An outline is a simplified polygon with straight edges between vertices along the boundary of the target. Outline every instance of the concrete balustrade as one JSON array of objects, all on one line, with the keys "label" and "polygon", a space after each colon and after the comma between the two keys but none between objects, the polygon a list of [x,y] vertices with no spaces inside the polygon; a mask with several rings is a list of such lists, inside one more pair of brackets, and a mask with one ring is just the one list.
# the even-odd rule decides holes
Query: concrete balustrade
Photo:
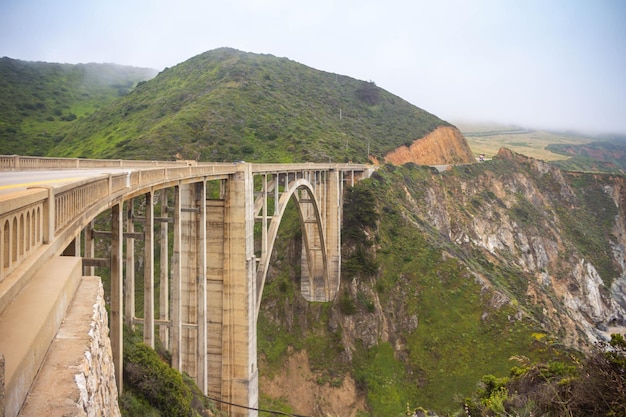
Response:
[{"label": "concrete balustrade", "polygon": [[62,187],[60,190],[54,192],[55,208],[55,233],[62,229],[84,212],[86,208],[109,196],[114,191],[108,177],[95,180],[88,180],[81,184]]},{"label": "concrete balustrade", "polygon": [[64,158],[37,157],[14,155],[0,155],[0,170],[30,170],[53,169],[92,168],[125,168],[129,167],[144,168],[170,166],[193,166],[197,165],[197,161],[155,161],[121,160],[102,159]]},{"label": "concrete balustrade", "polygon": [[47,198],[47,192],[39,190],[28,190],[20,193],[16,198],[7,199],[6,195],[0,197],[0,283],[9,274],[18,267],[22,260],[26,258],[42,244],[44,211],[44,204]]},{"label": "concrete balustrade", "polygon": [[[37,188],[0,197],[0,316],[16,297],[28,291],[30,281],[51,260],[64,253],[93,257],[93,220],[101,213],[110,211],[110,231],[98,231],[100,237],[109,235],[111,252],[108,262],[111,274],[110,334],[117,389],[122,390],[122,325],[143,326],[144,342],[153,347],[158,336],[171,351],[172,366],[193,376],[203,392],[225,401],[254,408],[258,405],[258,372],[256,360],[256,323],[262,292],[277,231],[288,202],[295,201],[303,228],[303,243],[301,291],[306,300],[327,301],[334,299],[339,286],[342,204],[342,189],[371,174],[372,167],[353,164],[267,164],[100,160],[0,156],[0,170],[116,167],[111,173],[61,186]],[[143,239],[144,305],[142,317],[135,317],[134,276],[136,239]],[[224,409],[233,417],[256,416],[256,411],[225,405]],[[154,256],[157,245],[160,249],[160,290],[156,292]],[[145,214],[137,215],[134,200],[143,199]],[[153,211],[156,201],[162,202],[158,218]],[[254,222],[261,223],[260,236],[255,236]],[[160,316],[155,318],[155,305],[159,305]],[[139,222],[142,233],[136,233],[135,224]],[[84,250],[80,247],[84,228]],[[22,378],[13,372],[11,378]]]}]

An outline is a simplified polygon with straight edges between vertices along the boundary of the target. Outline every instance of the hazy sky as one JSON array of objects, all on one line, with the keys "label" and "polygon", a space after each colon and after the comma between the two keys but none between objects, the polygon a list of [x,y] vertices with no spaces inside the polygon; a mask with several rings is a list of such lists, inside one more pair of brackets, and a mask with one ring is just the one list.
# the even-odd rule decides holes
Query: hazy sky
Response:
[{"label": "hazy sky", "polygon": [[0,55],[23,60],[73,63],[108,62],[161,69],[175,65],[205,51],[221,47],[231,47],[245,51],[286,57],[314,68],[369,81],[448,121],[494,121],[534,127],[626,133],[626,0],[295,0],[0,0]]}]

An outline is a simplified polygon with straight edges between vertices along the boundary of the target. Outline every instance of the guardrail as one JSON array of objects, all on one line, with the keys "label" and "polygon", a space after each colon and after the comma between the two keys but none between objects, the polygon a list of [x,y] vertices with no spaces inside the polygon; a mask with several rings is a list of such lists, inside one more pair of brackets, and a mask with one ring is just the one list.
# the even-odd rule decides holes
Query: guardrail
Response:
[{"label": "guardrail", "polygon": [[[198,162],[189,160],[173,161],[160,161],[108,159],[57,158],[25,156],[17,155],[0,155],[0,170],[37,170],[46,169],[105,168],[147,168],[156,167],[183,166],[196,166]],[[223,165],[231,165],[227,163]]]}]

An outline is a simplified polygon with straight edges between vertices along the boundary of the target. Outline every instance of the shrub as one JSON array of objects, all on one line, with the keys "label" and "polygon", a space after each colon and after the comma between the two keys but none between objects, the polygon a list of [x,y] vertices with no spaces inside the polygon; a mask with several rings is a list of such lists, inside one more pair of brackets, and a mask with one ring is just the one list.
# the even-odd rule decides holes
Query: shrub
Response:
[{"label": "shrub", "polygon": [[186,417],[192,414],[191,404],[192,398],[191,390],[184,384],[181,374],[160,359],[156,352],[142,342],[137,343],[127,343],[124,349],[124,375],[125,381],[133,391],[137,392],[153,406],[159,409],[163,415]]},{"label": "shrub", "polygon": [[353,187],[347,189],[344,200],[344,214],[342,236],[344,242],[367,244],[369,240],[364,230],[371,229],[375,229],[380,216],[379,215],[376,206],[376,198],[371,188],[371,183],[365,181]]},{"label": "shrub", "polygon": [[356,304],[351,296],[348,292],[343,292],[339,300],[339,308],[343,315],[352,315],[357,312],[357,308]]},{"label": "shrub", "polygon": [[584,361],[574,361],[575,366],[558,361],[551,361],[546,364],[526,364],[522,367],[513,367],[510,379],[503,379],[488,375],[482,378],[481,387],[474,398],[465,400],[465,407],[472,416],[517,415],[584,416],[626,416],[626,342],[623,336],[613,334],[609,342],[599,343]]}]

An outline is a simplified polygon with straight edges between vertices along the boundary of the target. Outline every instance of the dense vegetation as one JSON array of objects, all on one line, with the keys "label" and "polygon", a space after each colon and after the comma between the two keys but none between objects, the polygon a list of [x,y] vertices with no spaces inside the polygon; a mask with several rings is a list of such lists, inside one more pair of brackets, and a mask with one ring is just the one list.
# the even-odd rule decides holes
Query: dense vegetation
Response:
[{"label": "dense vegetation", "polygon": [[124,392],[119,401],[122,415],[126,417],[158,417],[162,416],[173,417],[198,417],[207,415],[216,416],[222,415],[216,408],[214,404],[203,395],[193,381],[188,375],[182,374],[170,367],[167,358],[162,358],[152,349],[143,343],[140,335],[125,328],[124,341]]},{"label": "dense vegetation", "polygon": [[[16,97],[3,105],[9,107],[10,113],[0,126],[7,148],[4,152],[99,158],[166,159],[183,158],[207,161],[244,160],[261,162],[328,161],[367,161],[368,154],[380,156],[402,144],[408,144],[447,123],[367,81],[316,70],[285,58],[247,53],[225,48],[204,53],[162,72],[152,80],[142,82],[128,94],[124,94],[138,79],[128,77],[103,86],[120,85],[119,90],[86,90],[80,77],[90,66],[55,66],[6,60],[5,65],[10,71],[4,78],[11,91],[0,91],[1,97]],[[110,93],[121,94],[116,100],[110,100]],[[27,138],[23,147],[14,145]],[[96,104],[102,107],[94,112]]]},{"label": "dense vegetation", "polygon": [[626,416],[626,342],[621,334],[613,334],[609,342],[599,344],[588,357],[578,357],[568,363],[557,361],[542,363],[531,363],[528,358],[520,357],[513,358],[521,365],[512,367],[509,376],[499,378],[488,374],[482,378],[477,391],[473,397],[464,399],[464,409],[469,416],[530,416],[534,415],[557,416]]},{"label": "dense vegetation", "polygon": [[102,108],[128,93],[138,82],[151,78],[155,74],[153,70],[109,64],[81,64],[77,65],[22,61],[4,57],[0,59],[0,154],[14,154],[42,156],[48,154],[50,148],[61,140],[64,131],[76,121]]}]

